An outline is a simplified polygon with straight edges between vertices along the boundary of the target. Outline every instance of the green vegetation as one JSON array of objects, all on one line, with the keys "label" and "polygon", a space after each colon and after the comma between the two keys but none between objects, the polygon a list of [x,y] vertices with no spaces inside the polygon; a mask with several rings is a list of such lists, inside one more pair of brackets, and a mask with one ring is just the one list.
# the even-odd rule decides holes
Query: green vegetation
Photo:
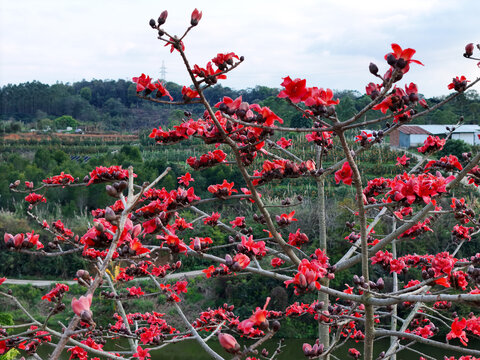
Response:
[{"label": "green vegetation", "polygon": [[[5,86],[0,91],[1,118],[0,132],[7,133],[30,128],[42,130],[81,126],[96,130],[139,130],[139,142],[120,140],[108,143],[96,138],[66,140],[54,137],[50,141],[4,140],[0,143],[0,233],[6,232],[14,234],[34,230],[45,240],[52,235],[27,221],[25,193],[12,193],[8,186],[15,181],[31,181],[37,186],[41,184],[42,179],[65,172],[81,180],[97,166],[121,165],[125,168],[132,164],[137,175],[137,183],[151,181],[169,165],[173,171],[156,187],[171,189],[177,187],[177,178],[189,170],[194,178],[195,193],[203,198],[211,197],[206,189],[209,184],[222,182],[224,178],[234,181],[236,190],[244,187],[236,167],[225,165],[194,172],[186,166],[185,159],[191,156],[199,156],[209,150],[199,139],[184,141],[174,147],[155,146],[148,136],[150,127],[171,126],[179,122],[184,115],[182,111],[167,105],[152,104],[136,98],[134,84],[124,81],[94,81],[72,84],[58,84],[50,86],[35,82],[26,84]],[[202,278],[193,281],[185,298],[192,315],[201,308],[221,306],[225,302],[235,305],[240,316],[247,317],[252,308],[264,305],[258,302],[270,295],[272,309],[283,310],[286,304],[296,301],[292,290],[273,280],[247,275],[237,281],[220,277],[207,282]],[[46,191],[47,203],[39,205],[36,211],[40,218],[51,222],[60,219],[79,236],[83,235],[92,222],[91,210],[107,206],[115,202],[104,190],[104,184],[86,187],[80,186]],[[9,252],[1,244],[0,259],[2,266],[0,276],[27,278],[71,279],[78,268],[90,268],[91,264],[78,254],[61,257],[45,257]],[[295,208],[299,228],[311,238],[307,251],[317,248],[316,199],[316,184],[314,180],[287,179],[281,183],[272,183],[262,187],[262,195],[267,203],[277,204],[287,197],[293,199],[300,194],[305,200]],[[335,262],[350,245],[344,239],[352,231],[344,225],[354,207],[354,193],[352,187],[334,184],[333,176],[326,181],[326,196],[331,200],[327,205],[327,220],[329,255]],[[217,86],[209,89],[208,96],[213,103],[225,95],[235,98],[240,95],[248,102],[259,102],[284,116],[285,126],[302,127],[311,125],[283,100],[276,98],[278,90],[266,87],[237,91]],[[386,146],[376,146],[370,151],[359,155],[358,161],[366,180],[378,177],[391,177],[396,171],[396,159],[401,153],[393,152]],[[462,114],[466,123],[473,122],[479,114],[479,95],[472,91],[432,114],[426,121],[449,124],[454,123]],[[432,241],[399,243],[398,253],[432,253],[450,246],[453,219],[441,224],[433,222],[435,232],[422,235]],[[225,224],[241,213],[253,217],[253,208],[249,202],[233,203],[226,200],[208,204],[208,213],[219,211]],[[336,94],[342,99],[336,111],[344,118],[352,115],[366,104],[367,98],[355,92],[347,91]],[[165,298],[161,297],[129,300],[126,306],[138,311],[155,309],[169,313]],[[305,337],[318,331],[308,321],[292,324],[287,319],[279,335],[289,337]],[[219,245],[228,243],[228,235],[218,228],[200,227],[200,230],[182,232],[185,240],[195,236],[209,236]],[[13,291],[23,303],[32,307],[47,290],[30,287],[12,286]],[[282,136],[295,139],[291,150],[306,160],[313,155],[313,146],[301,135],[293,133]],[[453,153],[460,157],[462,152],[471,151],[470,146],[456,140],[449,140],[445,148],[446,153]],[[180,256],[185,271],[203,268],[207,264]],[[324,168],[343,159],[341,149],[334,147],[329,153]],[[94,314],[101,314],[103,309],[114,307],[112,300],[95,301]],[[180,99],[180,86],[169,82],[167,86],[176,100]],[[474,197],[465,190],[457,189],[455,195],[471,202]],[[0,307],[16,318],[24,315],[0,302]],[[339,275],[333,281],[334,287],[341,287],[349,280]],[[473,244],[465,243],[462,252],[474,253]],[[192,105],[186,108],[199,116],[202,108]],[[182,215],[191,222],[199,216],[189,212]],[[254,228],[254,234],[262,234],[263,227],[258,223]],[[69,295],[82,294],[81,289],[75,285]],[[378,237],[391,229],[376,227]],[[8,321],[5,313],[0,313],[0,323]],[[44,312],[49,307],[45,304],[35,311]],[[69,308],[62,316],[66,319],[72,314]],[[374,271],[381,275],[382,269],[375,267]],[[272,215],[280,214],[283,209],[277,209]],[[441,99],[429,99],[433,104]],[[144,291],[156,291],[145,286]],[[447,209],[450,204],[441,204]]]},{"label": "green vegetation", "polygon": [[[48,85],[36,81],[20,84],[3,86],[0,90],[0,133],[9,133],[32,129],[40,130],[63,129],[67,126],[74,128],[79,124],[89,131],[136,131],[160,126],[168,126],[181,118],[185,110],[192,112],[196,116],[201,116],[204,110],[198,103],[185,106],[180,110],[167,104],[157,104],[139,99],[136,95],[136,87],[134,83],[126,80],[84,80],[73,84],[61,84]],[[206,90],[205,94],[209,102],[215,104],[224,96],[235,98],[241,95],[245,101],[271,107],[273,111],[282,115],[287,126],[300,127],[309,125],[303,117],[283,100],[276,97],[279,89],[260,86],[243,90],[234,90],[219,84]],[[456,123],[459,117],[463,116],[467,124],[478,122],[480,111],[480,96],[474,89],[418,120],[425,123],[444,124]],[[356,91],[336,91],[336,96],[341,99],[336,111],[341,118],[349,117],[368,103],[369,98]],[[166,86],[176,102],[181,100],[181,85],[167,81]],[[428,104],[433,105],[442,101],[444,97],[427,99]],[[369,119],[374,116],[369,114]]]}]

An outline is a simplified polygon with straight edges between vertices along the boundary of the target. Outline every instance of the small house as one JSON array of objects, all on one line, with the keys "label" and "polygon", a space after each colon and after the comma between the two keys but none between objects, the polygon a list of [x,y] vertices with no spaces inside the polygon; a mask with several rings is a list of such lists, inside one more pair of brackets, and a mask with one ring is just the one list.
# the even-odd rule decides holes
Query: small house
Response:
[{"label": "small house", "polygon": [[[390,142],[391,146],[406,148],[421,146],[427,138],[429,136],[434,136],[445,137],[448,132],[447,127],[451,128],[455,125],[403,125],[390,133]],[[476,145],[480,144],[478,136],[480,133],[480,126],[476,125],[462,125],[455,128],[450,139],[457,139],[462,140],[471,145]]]}]

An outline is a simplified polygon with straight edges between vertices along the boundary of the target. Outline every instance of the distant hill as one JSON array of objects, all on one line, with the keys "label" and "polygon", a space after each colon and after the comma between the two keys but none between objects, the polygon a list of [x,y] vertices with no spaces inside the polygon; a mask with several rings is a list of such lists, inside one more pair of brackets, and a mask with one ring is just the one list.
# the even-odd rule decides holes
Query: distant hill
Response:
[{"label": "distant hill", "polygon": [[[36,81],[13,85],[9,84],[0,88],[0,121],[12,124],[18,123],[27,128],[40,128],[48,119],[52,120],[63,115],[70,115],[82,124],[98,130],[133,131],[160,126],[168,126],[171,122],[181,118],[185,109],[200,117],[204,109],[199,105],[187,105],[179,107],[168,105],[156,104],[140,99],[136,95],[136,87],[134,83],[124,80],[86,80],[70,84],[58,83],[50,86]],[[209,101],[214,104],[224,96],[235,98],[241,95],[244,101],[251,103],[255,102],[269,107],[283,117],[287,125],[300,127],[308,125],[302,117],[283,100],[276,97],[280,90],[263,86],[241,90],[234,90],[219,84],[205,91]],[[423,121],[427,123],[448,124],[456,121],[460,115],[465,118],[465,123],[479,124],[480,115],[480,95],[475,91],[471,91],[459,97],[441,109],[431,113]],[[370,101],[368,97],[357,92],[348,90],[335,92],[341,101],[337,108],[338,114],[341,118],[349,117]],[[167,81],[166,86],[176,102],[181,100],[181,85]],[[15,131],[19,126],[0,126],[0,132]],[[431,104],[438,103],[442,98],[426,99]]]}]

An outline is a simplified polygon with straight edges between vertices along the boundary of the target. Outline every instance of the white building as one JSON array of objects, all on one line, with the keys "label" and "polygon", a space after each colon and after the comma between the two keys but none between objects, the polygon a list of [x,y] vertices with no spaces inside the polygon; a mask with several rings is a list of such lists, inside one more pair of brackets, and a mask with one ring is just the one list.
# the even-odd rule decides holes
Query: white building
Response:
[{"label": "white building", "polygon": [[[454,125],[403,125],[390,133],[390,144],[394,146],[406,148],[421,146],[427,138],[429,136],[434,136],[445,137],[448,132],[447,127],[451,129]],[[478,136],[480,133],[480,126],[476,125],[462,125],[457,127],[456,127],[452,134],[451,139],[457,139],[462,140],[471,145],[480,145],[480,140]]]}]

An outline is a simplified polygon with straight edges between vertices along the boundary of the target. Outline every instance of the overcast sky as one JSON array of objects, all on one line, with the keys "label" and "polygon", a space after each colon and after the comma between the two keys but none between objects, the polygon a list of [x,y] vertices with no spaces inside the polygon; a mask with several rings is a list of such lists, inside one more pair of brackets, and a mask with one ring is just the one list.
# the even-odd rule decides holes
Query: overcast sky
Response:
[{"label": "overcast sky", "polygon": [[219,52],[234,52],[245,57],[245,62],[222,82],[223,85],[238,89],[264,85],[277,88],[285,76],[307,78],[307,86],[357,90],[364,93],[366,84],[374,79],[368,72],[369,62],[376,62],[382,73],[388,69],[383,57],[389,50],[392,42],[418,50],[414,57],[423,62],[425,67],[414,65],[403,81],[418,83],[419,91],[429,97],[448,94],[447,85],[455,75],[466,75],[468,79],[480,76],[480,70],[474,61],[468,61],[462,57],[465,45],[470,42],[480,43],[480,0],[403,0],[399,1],[371,0],[301,0],[293,1],[275,0],[209,1],[116,0],[0,0],[0,85],[38,80],[45,83],[68,82],[96,79],[129,79],[144,72],[155,78],[159,78],[163,60],[167,70],[166,80],[189,85],[178,54],[169,52],[156,37],[156,33],[148,25],[148,19],[157,17],[166,8],[169,13],[165,29],[171,33],[181,34],[189,23],[191,11],[196,7],[203,12],[203,19],[185,40],[186,50],[192,64],[203,66]]}]

